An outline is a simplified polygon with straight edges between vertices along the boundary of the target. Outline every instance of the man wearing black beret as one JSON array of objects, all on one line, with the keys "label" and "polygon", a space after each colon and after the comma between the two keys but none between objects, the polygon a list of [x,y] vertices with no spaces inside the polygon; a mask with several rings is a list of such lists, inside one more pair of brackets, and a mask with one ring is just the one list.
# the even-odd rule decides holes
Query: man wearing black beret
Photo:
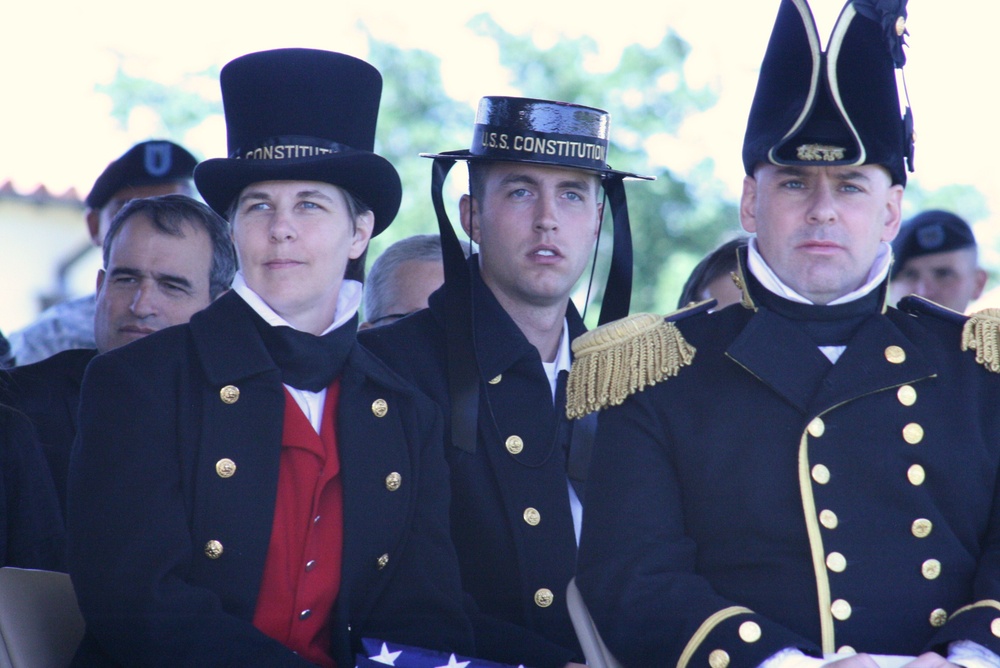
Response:
[{"label": "man wearing black beret", "polygon": [[899,234],[893,242],[894,263],[891,272],[890,303],[895,304],[905,295],[914,294],[963,314],[971,302],[982,294],[987,278],[986,272],[979,266],[977,243],[969,224],[959,216],[945,210],[927,210],[902,223]]},{"label": "man wearing black beret", "polygon": [[[101,247],[108,228],[116,213],[131,199],[179,193],[193,195],[192,176],[197,159],[180,145],[164,140],[149,140],[135,145],[107,166],[98,178],[85,200],[88,232],[94,244]],[[63,350],[76,349],[91,349],[96,347],[94,333],[95,295],[89,295],[52,306],[40,315],[36,321],[23,329],[12,333],[10,337],[11,352],[16,364],[23,365],[41,361]]]},{"label": "man wearing black beret", "polygon": [[742,226],[754,236],[737,253],[741,302],[709,314],[707,302],[665,317],[640,314],[586,335],[573,344],[577,354],[567,392],[572,415],[599,412],[576,582],[610,651],[627,666],[808,668],[828,665],[863,667],[1000,666],[1000,319],[989,313],[966,318],[915,296],[905,299],[900,310],[885,305],[893,239],[898,231],[912,135],[909,111],[901,114],[894,67],[903,65],[905,2],[853,0],[844,5],[825,50],[806,0],[782,0],[751,107],[743,154],[746,174],[740,208]]}]

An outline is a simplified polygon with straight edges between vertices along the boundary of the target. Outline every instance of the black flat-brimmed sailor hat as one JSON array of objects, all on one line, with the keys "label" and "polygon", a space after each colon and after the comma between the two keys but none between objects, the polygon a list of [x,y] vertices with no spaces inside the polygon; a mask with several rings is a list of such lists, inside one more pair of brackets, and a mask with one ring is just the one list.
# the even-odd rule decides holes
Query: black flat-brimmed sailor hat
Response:
[{"label": "black flat-brimmed sailor hat", "polygon": [[974,234],[969,224],[959,216],[949,211],[935,209],[921,212],[901,225],[899,233],[892,242],[894,261],[891,272],[891,279],[895,279],[909,260],[921,256],[971,248],[975,248],[977,244]]},{"label": "black flat-brimmed sailor hat", "polygon": [[821,49],[821,42],[807,0],[782,0],[761,69],[744,141],[743,162],[749,176],[758,164],[791,165],[848,165],[879,164],[887,169],[894,184],[906,184],[906,162],[913,171],[913,131],[911,110],[902,115],[894,70],[905,65],[904,43],[907,0],[849,0],[838,17],[825,53]]},{"label": "black flat-brimmed sailor hat", "polygon": [[110,163],[96,180],[85,200],[87,207],[95,210],[103,208],[118,191],[125,188],[184,182],[191,179],[197,160],[192,154],[178,144],[165,140],[150,140],[136,144],[117,159]]},{"label": "black flat-brimmed sailor hat", "polygon": [[370,64],[349,55],[313,49],[280,49],[243,55],[222,68],[220,79],[226,121],[229,157],[204,161],[195,168],[195,184],[207,203],[219,213],[224,215],[240,192],[251,183],[275,180],[317,181],[336,185],[351,193],[374,211],[374,236],[386,228],[398,212],[402,190],[398,174],[389,161],[373,152],[376,126],[382,86],[381,74]]},{"label": "black flat-brimmed sailor hat", "polygon": [[482,97],[478,107],[471,148],[434,154],[421,153],[421,157],[475,161],[479,160],[521,162],[586,170],[603,175],[652,180],[651,177],[613,170],[607,164],[610,124],[610,114],[604,110],[570,103],[526,98],[496,97]]}]

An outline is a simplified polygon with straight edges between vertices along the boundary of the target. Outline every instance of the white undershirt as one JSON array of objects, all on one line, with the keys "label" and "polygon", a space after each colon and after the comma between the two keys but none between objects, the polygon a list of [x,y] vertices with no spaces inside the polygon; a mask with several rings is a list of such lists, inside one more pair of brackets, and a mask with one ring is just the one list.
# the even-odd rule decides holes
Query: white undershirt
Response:
[{"label": "white undershirt", "polygon": [[[355,315],[361,302],[363,287],[361,282],[345,279],[342,283],[332,324],[321,333],[326,334],[346,323]],[[256,293],[246,283],[243,275],[240,270],[234,277],[232,288],[253,310],[271,326],[285,326],[294,327],[279,315]],[[287,389],[315,430],[319,434],[321,426],[323,408],[327,390],[322,388],[318,393],[283,385]]]},{"label": "white undershirt", "polygon": [[[554,403],[558,375],[560,371],[570,369],[571,363],[569,334],[567,321],[564,319],[562,332],[556,358],[553,362],[543,362],[543,367],[549,382]],[[583,509],[582,504],[567,476],[567,484],[571,511],[577,545],[579,545]],[[562,410],[557,405],[556,410]]]}]

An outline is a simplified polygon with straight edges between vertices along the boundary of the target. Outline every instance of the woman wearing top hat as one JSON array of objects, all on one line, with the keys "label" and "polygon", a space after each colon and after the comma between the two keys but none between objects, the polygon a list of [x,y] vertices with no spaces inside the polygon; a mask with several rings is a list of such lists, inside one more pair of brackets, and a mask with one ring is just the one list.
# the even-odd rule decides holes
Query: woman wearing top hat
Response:
[{"label": "woman wearing top hat", "polygon": [[471,654],[471,633],[461,608],[456,558],[448,536],[447,468],[441,450],[442,422],[436,407],[354,343],[361,284],[348,277],[358,275],[369,238],[385,229],[397,212],[402,188],[393,166],[372,151],[382,78],[373,67],[352,57],[321,51],[290,49],[244,55],[225,66],[221,75],[230,157],[205,161],[196,170],[196,184],[207,202],[230,220],[241,266],[231,292],[184,324],[97,358],[88,370],[82,392],[80,441],[70,471],[70,569],[88,629],[77,665],[350,665],[363,636]]}]

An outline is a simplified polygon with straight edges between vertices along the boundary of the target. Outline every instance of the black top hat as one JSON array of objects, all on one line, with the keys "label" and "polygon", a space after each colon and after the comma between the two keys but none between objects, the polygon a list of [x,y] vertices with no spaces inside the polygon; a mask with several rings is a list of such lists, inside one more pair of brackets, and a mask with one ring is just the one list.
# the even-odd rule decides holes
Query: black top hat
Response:
[{"label": "black top hat", "polygon": [[351,56],[327,51],[307,49],[281,49],[244,55],[225,65],[220,77],[227,129],[229,157],[204,161],[195,169],[195,183],[208,205],[223,215],[244,187],[253,183],[271,180],[297,180],[326,182],[345,189],[370,207],[375,217],[373,236],[385,229],[397,214],[401,197],[401,183],[395,168],[385,159],[373,152],[377,118],[383,78],[372,65]]},{"label": "black top hat", "polygon": [[97,179],[85,200],[86,205],[92,209],[99,209],[105,206],[118,191],[124,188],[185,181],[191,179],[197,161],[194,156],[178,144],[165,140],[150,140],[135,145],[114,161],[110,163]]},{"label": "black top hat", "polygon": [[782,0],[762,66],[745,136],[743,154],[745,173],[752,174],[756,164],[793,165],[847,165],[880,164],[888,170],[894,184],[906,184],[905,159],[913,170],[913,130],[910,110],[902,117],[894,70],[906,63],[902,48],[905,33],[906,0],[848,0],[837,21],[825,53],[821,51],[818,32],[807,0]]},{"label": "black top hat", "polygon": [[894,262],[890,278],[895,279],[909,259],[926,255],[977,247],[977,243],[971,228],[965,220],[953,213],[942,210],[927,210],[916,215],[901,226],[899,233],[892,243]]},{"label": "black top hat", "polygon": [[591,171],[604,175],[637,178],[650,180],[654,178],[611,169],[606,162],[609,141],[610,115],[604,110],[571,103],[516,97],[482,97],[479,103],[471,148],[434,154],[421,153],[421,157],[474,161],[479,160],[524,162],[542,165],[566,167]]}]

